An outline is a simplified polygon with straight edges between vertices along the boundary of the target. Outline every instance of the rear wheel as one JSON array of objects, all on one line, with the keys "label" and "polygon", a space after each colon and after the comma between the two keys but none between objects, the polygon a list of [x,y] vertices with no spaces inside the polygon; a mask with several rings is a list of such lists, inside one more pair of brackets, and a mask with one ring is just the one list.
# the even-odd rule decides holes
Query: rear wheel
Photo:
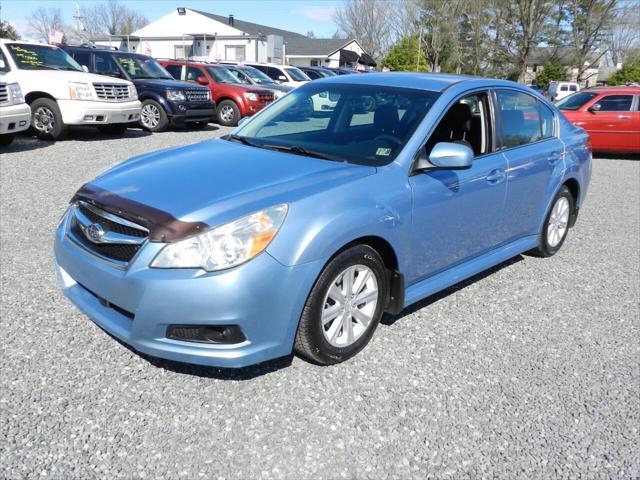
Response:
[{"label": "rear wheel", "polygon": [[566,238],[569,228],[569,223],[571,215],[575,207],[575,201],[569,189],[564,185],[556,196],[548,213],[543,226],[538,247],[528,252],[532,255],[540,257],[548,257],[552,256],[560,250]]},{"label": "rear wheel", "polygon": [[163,131],[167,128],[169,121],[165,111],[159,103],[153,100],[148,99],[143,101],[141,110],[140,121],[141,126],[146,130],[154,132],[159,132]]},{"label": "rear wheel", "polygon": [[127,129],[127,124],[111,124],[109,125],[102,125],[97,127],[100,132],[113,135],[122,135]]},{"label": "rear wheel", "polygon": [[342,362],[352,357],[365,347],[370,340],[381,318],[387,293],[386,269],[378,253],[367,245],[359,245],[342,252],[330,261],[321,274],[311,292],[303,310],[295,342],[296,353],[318,364],[328,365]]},{"label": "rear wheel", "polygon": [[46,98],[38,98],[30,104],[32,113],[31,124],[38,138],[50,140],[60,140],[66,135],[68,127],[64,124],[60,110],[57,103],[53,100]]},{"label": "rear wheel", "polygon": [[236,126],[240,118],[240,111],[237,105],[233,101],[229,100],[224,100],[218,105],[217,110],[218,123],[224,126]]}]

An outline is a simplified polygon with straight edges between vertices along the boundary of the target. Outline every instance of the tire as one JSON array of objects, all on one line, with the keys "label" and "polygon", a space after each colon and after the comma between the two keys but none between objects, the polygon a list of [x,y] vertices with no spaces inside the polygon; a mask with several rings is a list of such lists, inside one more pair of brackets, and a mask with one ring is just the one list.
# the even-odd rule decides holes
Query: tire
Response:
[{"label": "tire", "polygon": [[99,131],[106,134],[115,135],[121,135],[125,133],[128,128],[126,124],[112,124],[108,125],[102,125],[97,127]]},{"label": "tire", "polygon": [[238,123],[241,117],[240,115],[240,111],[236,103],[230,100],[224,100],[217,106],[217,120],[220,125],[227,126],[237,126]]},{"label": "tire", "polygon": [[60,140],[66,135],[68,128],[64,123],[58,105],[55,101],[48,98],[38,98],[30,104],[32,113],[31,122],[31,126],[38,138],[48,140]]},{"label": "tire", "polygon": [[145,130],[153,132],[162,132],[168,127],[169,123],[168,117],[163,107],[157,102],[150,99],[142,101],[142,105],[140,119],[140,125]]},{"label": "tire", "polygon": [[186,123],[187,128],[191,130],[201,130],[207,127],[209,123],[208,121],[201,121],[199,122],[192,122]]},{"label": "tire", "polygon": [[556,254],[562,246],[568,233],[570,219],[575,207],[575,201],[570,191],[566,186],[562,186],[553,201],[545,219],[540,237],[540,243],[536,248],[528,252],[530,255],[540,257],[550,257]]},{"label": "tire", "polygon": [[[310,361],[322,365],[329,365],[342,362],[354,356],[368,344],[382,316],[387,295],[387,272],[380,255],[371,247],[364,245],[358,245],[340,253],[327,264],[315,284],[306,302],[299,324],[294,347],[296,353]],[[354,298],[369,299],[364,303],[359,305],[344,297],[347,287],[348,278],[352,278],[352,290],[359,287],[361,293]],[[368,319],[365,326],[354,314],[357,310],[360,320],[364,314]],[[342,294],[343,304],[334,300]],[[366,284],[359,285],[359,278],[366,279]],[[344,323],[347,315],[350,323]]]},{"label": "tire", "polygon": [[4,135],[0,135],[0,147],[4,147],[8,146],[13,142],[15,135],[13,134],[2,134]]}]

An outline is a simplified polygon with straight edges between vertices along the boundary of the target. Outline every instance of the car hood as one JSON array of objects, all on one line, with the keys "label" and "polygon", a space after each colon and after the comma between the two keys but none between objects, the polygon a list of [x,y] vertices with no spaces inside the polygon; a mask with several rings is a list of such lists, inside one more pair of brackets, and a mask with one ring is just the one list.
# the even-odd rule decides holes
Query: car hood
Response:
[{"label": "car hood", "polygon": [[150,229],[150,239],[154,241],[173,241],[211,226],[218,225],[264,208],[284,203],[290,204],[301,198],[376,173],[376,168],[336,162],[252,147],[219,139],[143,155],[117,165],[80,189],[74,198],[92,202],[111,212],[142,224]]},{"label": "car hood", "polygon": [[169,79],[134,79],[133,82],[137,87],[141,86],[151,88],[160,88],[175,89],[182,90],[190,88],[199,88],[206,89],[207,87],[189,82],[177,80]]}]

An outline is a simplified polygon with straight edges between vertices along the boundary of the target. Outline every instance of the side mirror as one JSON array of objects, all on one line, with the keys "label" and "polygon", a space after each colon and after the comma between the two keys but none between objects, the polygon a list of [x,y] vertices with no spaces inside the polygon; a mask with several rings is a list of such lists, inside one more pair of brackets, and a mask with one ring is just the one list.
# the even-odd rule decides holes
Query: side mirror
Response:
[{"label": "side mirror", "polygon": [[6,69],[6,66],[5,61],[0,59],[0,69]]},{"label": "side mirror", "polygon": [[587,111],[594,113],[601,110],[601,105],[602,104],[596,103],[588,107]]},{"label": "side mirror", "polygon": [[439,142],[433,148],[428,157],[423,153],[419,159],[416,166],[416,170],[424,170],[429,168],[448,169],[467,169],[472,166],[474,155],[473,151],[469,146],[459,143]]},{"label": "side mirror", "polygon": [[244,117],[242,117],[238,122],[238,127],[241,126],[247,122],[250,118],[251,117],[246,116]]},{"label": "side mirror", "polygon": [[85,65],[81,65],[82,68],[84,72],[89,73],[89,70],[87,66]]},{"label": "side mirror", "polygon": [[279,75],[278,78],[278,80],[282,82],[286,82],[287,80],[287,78],[283,75]]},{"label": "side mirror", "polygon": [[206,77],[201,76],[196,79],[197,83],[201,85],[208,85],[209,83]]}]

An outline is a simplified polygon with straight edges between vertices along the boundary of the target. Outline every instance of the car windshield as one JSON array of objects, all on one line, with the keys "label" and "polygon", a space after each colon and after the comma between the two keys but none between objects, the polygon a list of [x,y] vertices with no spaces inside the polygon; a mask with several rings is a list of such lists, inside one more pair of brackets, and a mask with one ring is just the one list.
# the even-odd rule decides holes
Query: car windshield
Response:
[{"label": "car windshield", "polygon": [[53,70],[83,71],[82,67],[69,55],[64,50],[50,46],[14,43],[5,44],[11,56],[19,69],[30,70],[42,70],[46,69]]},{"label": "car windshield", "polygon": [[121,66],[132,79],[174,79],[156,60],[150,57],[131,55],[120,55],[116,54],[114,56],[119,65]]},{"label": "car windshield", "polygon": [[274,84],[275,82],[269,77],[261,71],[252,67],[243,67],[238,69],[244,74],[251,78],[255,83],[260,84]]},{"label": "car windshield", "polygon": [[309,83],[293,91],[242,126],[227,139],[256,147],[290,152],[299,155],[372,166],[386,165],[394,160],[440,94],[432,91],[371,85],[321,84]]},{"label": "car windshield", "polygon": [[589,101],[596,97],[597,94],[593,92],[579,92],[566,97],[565,97],[557,102],[556,105],[560,110],[577,110]]},{"label": "car windshield", "polygon": [[288,67],[289,68],[284,68],[284,69],[294,81],[308,81],[311,79],[303,73],[300,69],[296,68]]},{"label": "car windshield", "polygon": [[216,83],[239,83],[237,77],[232,74],[229,70],[223,67],[207,67],[206,69],[209,73],[214,79]]}]

